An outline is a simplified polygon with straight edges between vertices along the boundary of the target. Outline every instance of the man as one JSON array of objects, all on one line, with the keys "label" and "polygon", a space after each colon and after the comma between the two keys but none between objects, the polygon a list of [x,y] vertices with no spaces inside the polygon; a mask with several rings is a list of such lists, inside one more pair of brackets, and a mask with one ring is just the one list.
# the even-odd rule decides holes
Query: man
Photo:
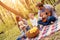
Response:
[{"label": "man", "polygon": [[43,5],[43,3],[37,3],[36,7],[38,8],[38,15],[40,18],[40,13],[44,12],[45,10],[50,11],[51,11],[53,16],[57,17],[57,16],[52,5],[47,4]]},{"label": "man", "polygon": [[[47,21],[50,21],[52,24],[55,20],[56,20],[57,16],[54,10],[53,6],[46,4],[47,5],[43,5],[43,3],[39,3],[35,6],[38,8],[38,16],[39,20],[42,20],[42,17],[40,15],[41,13],[46,12],[48,15],[48,13],[52,15],[50,16],[49,16]],[[41,24],[39,22],[41,21],[38,21],[38,24]],[[52,20],[50,20],[50,19],[51,19]],[[47,23],[47,25],[48,25],[48,24]],[[52,22],[52,21],[53,21],[53,22]]]}]

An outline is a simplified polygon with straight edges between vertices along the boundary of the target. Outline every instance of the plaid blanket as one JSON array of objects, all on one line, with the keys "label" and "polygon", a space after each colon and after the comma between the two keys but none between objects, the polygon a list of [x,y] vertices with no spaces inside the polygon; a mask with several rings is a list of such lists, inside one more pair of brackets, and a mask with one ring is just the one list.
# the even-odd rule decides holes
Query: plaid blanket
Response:
[{"label": "plaid blanket", "polygon": [[57,26],[57,24],[51,24],[53,25],[44,26],[43,30],[41,32],[38,37],[38,39],[40,39],[50,35],[55,32],[59,30]]},{"label": "plaid blanket", "polygon": [[[39,40],[52,34],[53,33],[58,31],[59,29],[60,31],[60,18],[59,16],[58,21],[57,20],[54,24],[45,26],[44,27],[42,31],[40,31],[40,33],[38,37],[30,39],[31,40],[35,39],[33,40]],[[25,39],[28,40],[28,39],[29,38]]]}]

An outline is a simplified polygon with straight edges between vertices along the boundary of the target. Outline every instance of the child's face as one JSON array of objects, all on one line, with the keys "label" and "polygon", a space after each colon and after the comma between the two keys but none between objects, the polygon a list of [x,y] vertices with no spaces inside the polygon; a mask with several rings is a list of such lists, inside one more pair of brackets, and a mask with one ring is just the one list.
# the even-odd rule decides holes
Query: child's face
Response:
[{"label": "child's face", "polygon": [[34,19],[34,14],[29,14],[29,18],[31,19]]},{"label": "child's face", "polygon": [[22,20],[22,17],[19,17],[19,20]]}]

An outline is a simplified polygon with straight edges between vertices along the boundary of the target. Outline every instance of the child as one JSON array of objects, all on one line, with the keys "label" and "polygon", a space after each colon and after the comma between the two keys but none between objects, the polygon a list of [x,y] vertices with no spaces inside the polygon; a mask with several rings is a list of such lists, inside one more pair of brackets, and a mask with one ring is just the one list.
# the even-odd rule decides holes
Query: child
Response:
[{"label": "child", "polygon": [[32,25],[33,26],[37,26],[37,19],[35,18],[33,13],[30,13],[29,15],[30,21]]},{"label": "child", "polygon": [[16,19],[18,24],[19,30],[20,28],[20,33],[21,33],[17,40],[21,40],[26,39],[26,34],[25,36],[26,31],[28,31],[30,29],[28,25],[26,20],[19,16],[16,17]]}]

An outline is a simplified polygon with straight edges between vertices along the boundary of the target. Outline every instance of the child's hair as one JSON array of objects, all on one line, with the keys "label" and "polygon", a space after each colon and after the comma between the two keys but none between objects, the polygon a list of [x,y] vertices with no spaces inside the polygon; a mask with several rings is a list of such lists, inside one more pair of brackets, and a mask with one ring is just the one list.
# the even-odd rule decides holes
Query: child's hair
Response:
[{"label": "child's hair", "polygon": [[37,3],[37,5],[35,6],[39,7],[43,7],[43,3]]},{"label": "child's hair", "polygon": [[19,29],[20,25],[18,23],[20,20],[18,19],[22,16],[16,16],[16,19],[17,23],[19,30],[20,28]]},{"label": "child's hair", "polygon": [[29,13],[29,17],[33,15],[34,17],[34,14],[33,13]]},{"label": "child's hair", "polygon": [[21,25],[18,24],[19,20],[19,16],[16,16],[16,19],[19,30],[20,29],[19,26]]}]

